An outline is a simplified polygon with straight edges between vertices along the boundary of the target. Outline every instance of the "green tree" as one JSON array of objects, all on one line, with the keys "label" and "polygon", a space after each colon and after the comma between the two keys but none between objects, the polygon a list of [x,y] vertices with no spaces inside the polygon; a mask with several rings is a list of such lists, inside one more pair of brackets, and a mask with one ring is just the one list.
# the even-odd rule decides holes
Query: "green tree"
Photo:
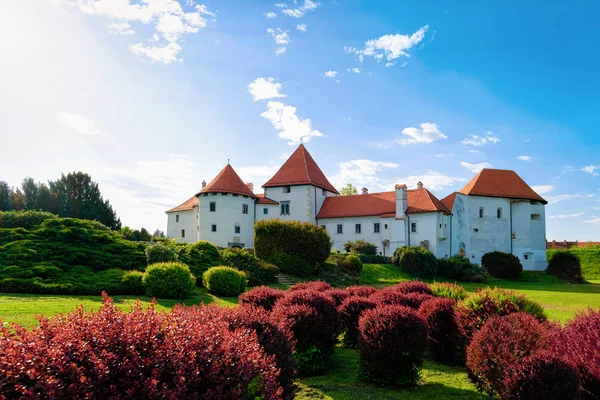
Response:
[{"label": "green tree", "polygon": [[357,195],[358,193],[358,191],[356,187],[350,183],[349,183],[342,187],[340,193],[342,196]]},{"label": "green tree", "polygon": [[8,183],[4,181],[0,181],[0,211],[8,211],[12,210],[10,202],[10,200],[12,189],[8,184]]}]

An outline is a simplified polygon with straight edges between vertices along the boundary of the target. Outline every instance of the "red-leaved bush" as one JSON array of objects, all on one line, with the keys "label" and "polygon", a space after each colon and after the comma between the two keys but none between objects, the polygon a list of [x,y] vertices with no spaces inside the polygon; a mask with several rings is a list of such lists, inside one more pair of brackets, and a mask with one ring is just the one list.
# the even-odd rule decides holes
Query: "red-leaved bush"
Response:
[{"label": "red-leaved bush", "polygon": [[596,399],[600,398],[600,310],[589,309],[585,312],[579,313],[551,338],[549,348],[554,354],[563,357],[576,366],[580,374],[581,382],[587,398],[592,398]]},{"label": "red-leaved bush", "polygon": [[373,309],[364,311],[359,320],[359,332],[358,347],[360,358],[360,367],[365,379],[384,385],[399,385],[406,386],[413,385],[418,381],[427,342],[427,327],[425,322],[414,310],[407,307],[394,305],[380,305]]},{"label": "red-leaved bush", "polygon": [[289,288],[288,291],[311,290],[315,290],[318,292],[323,292],[334,288],[331,285],[323,281],[317,280],[318,281],[313,281],[298,283]]},{"label": "red-leaved bush", "polygon": [[581,398],[580,378],[576,369],[572,364],[557,356],[544,351],[519,361],[516,365],[511,366],[512,370],[508,372],[503,385],[503,392],[501,398],[505,400],[533,400],[564,399],[575,400]]},{"label": "red-leaved bush", "polygon": [[405,292],[398,290],[397,285],[379,290],[368,298],[378,304],[385,305],[399,305],[409,307],[417,310],[423,302],[434,298],[433,296],[425,294],[412,292]]},{"label": "red-leaved bush", "polygon": [[282,397],[282,390],[277,381],[279,371],[260,345],[256,333],[248,328],[231,330],[221,321],[204,321],[192,317],[188,309],[176,306],[169,314],[155,311],[153,305],[144,311],[139,303],[129,312],[120,311],[104,294],[104,303],[97,313],[86,313],[82,307],[68,314],[51,320],[40,318],[40,327],[31,331],[14,325],[14,332],[4,327],[0,328],[0,386],[3,398],[121,398],[125,399],[160,398],[236,399],[257,397],[275,399]]},{"label": "red-leaved bush", "polygon": [[450,363],[455,361],[457,348],[459,337],[458,328],[456,323],[455,312],[456,301],[448,298],[433,298],[422,303],[418,311],[419,315],[426,321],[429,333],[428,340],[428,346],[431,353],[436,361],[444,363]]},{"label": "red-leaved bush", "polygon": [[285,293],[281,290],[270,288],[266,286],[260,286],[246,292],[239,296],[239,304],[260,307],[268,311],[272,310],[273,307],[278,300],[283,297]]},{"label": "red-leaved bush", "polygon": [[406,281],[391,287],[401,292],[408,293],[417,293],[429,295],[433,296],[434,294],[429,285],[423,282],[419,281]]},{"label": "red-leaved bush", "polygon": [[329,296],[333,299],[336,306],[337,307],[339,307],[350,295],[346,290],[340,289],[331,289],[324,292],[324,293]]},{"label": "red-leaved bush", "polygon": [[366,298],[353,296],[346,299],[338,308],[339,315],[344,334],[342,342],[345,347],[352,348],[356,347],[358,334],[358,321],[363,312],[376,307],[376,303]]},{"label": "red-leaved bush", "polygon": [[525,358],[535,354],[544,349],[549,339],[549,331],[547,326],[541,323],[529,314],[520,312],[504,316],[492,316],[479,331],[475,333],[471,342],[467,349],[467,359],[466,364],[469,376],[476,385],[478,389],[491,395],[503,394],[504,382],[507,376],[507,372],[514,368]]},{"label": "red-leaved bush", "polygon": [[371,286],[353,285],[355,286],[350,286],[346,288],[346,291],[352,296],[364,297],[368,297],[375,293],[377,289]]}]

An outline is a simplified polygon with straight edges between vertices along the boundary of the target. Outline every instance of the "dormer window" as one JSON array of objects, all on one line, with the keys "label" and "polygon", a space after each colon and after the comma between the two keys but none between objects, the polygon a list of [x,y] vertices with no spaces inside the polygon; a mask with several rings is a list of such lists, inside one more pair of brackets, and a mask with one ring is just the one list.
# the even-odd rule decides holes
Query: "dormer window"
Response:
[{"label": "dormer window", "polygon": [[283,189],[283,193],[290,193],[291,191],[291,186],[284,186]]}]

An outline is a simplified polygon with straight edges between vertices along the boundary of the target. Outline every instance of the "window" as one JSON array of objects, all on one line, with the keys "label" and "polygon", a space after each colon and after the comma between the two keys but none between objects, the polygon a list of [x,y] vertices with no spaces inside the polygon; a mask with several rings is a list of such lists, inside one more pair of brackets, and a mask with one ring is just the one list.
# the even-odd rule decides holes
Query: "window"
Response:
[{"label": "window", "polygon": [[268,210],[269,212],[268,208],[263,208],[263,213],[264,215],[268,215]]},{"label": "window", "polygon": [[412,233],[416,233],[418,232],[417,227],[417,222],[412,222],[411,225],[411,231]]},{"label": "window", "polygon": [[179,215],[176,215],[176,222],[179,222]]},{"label": "window", "polygon": [[481,218],[481,220],[484,216],[484,209],[485,208],[481,207],[479,209],[479,218]]},{"label": "window", "polygon": [[289,215],[290,213],[290,202],[281,202],[281,215]]},{"label": "window", "polygon": [[184,238],[185,238],[185,229],[182,229],[181,232],[181,237]]},{"label": "window", "polygon": [[337,232],[338,234],[342,234],[343,232],[343,226],[342,224],[338,224],[337,227]]},{"label": "window", "polygon": [[234,229],[234,233],[236,234],[240,234],[241,228],[239,225],[236,225]]},{"label": "window", "polygon": [[439,224],[439,228],[442,228],[442,224]]},{"label": "window", "polygon": [[502,208],[498,208],[497,211],[497,218],[500,219],[502,218]]},{"label": "window", "polygon": [[326,196],[326,190],[324,189],[322,189],[322,195],[325,196]]},{"label": "window", "polygon": [[216,224],[212,224],[211,227],[211,232],[217,232],[217,226]]},{"label": "window", "polygon": [[527,260],[528,260],[528,254],[524,254],[524,259]]},{"label": "window", "polygon": [[478,232],[479,231],[478,228],[474,228],[473,230],[474,232]]},{"label": "window", "polygon": [[321,225],[321,228],[324,230],[326,230],[326,225]]},{"label": "window", "polygon": [[374,233],[379,233],[380,231],[380,223],[374,223]]},{"label": "window", "polygon": [[212,196],[217,196],[217,193],[212,193]]},{"label": "window", "polygon": [[290,193],[291,191],[291,187],[289,186],[284,186],[283,189],[283,193]]},{"label": "window", "polygon": [[209,211],[211,212],[215,212],[216,210],[216,202],[210,202],[209,207]]},{"label": "window", "polygon": [[388,230],[386,229],[388,229],[388,225],[386,224],[384,224],[384,229]]},{"label": "window", "polygon": [[360,234],[361,232],[361,224],[355,224],[355,232],[356,234]]},{"label": "window", "polygon": [[531,214],[531,220],[541,220],[541,214]]},{"label": "window", "polygon": [[238,197],[238,194],[233,193],[232,196],[234,197]]},{"label": "window", "polygon": [[242,213],[244,214],[248,214],[248,206],[247,204],[243,204],[242,207]]}]

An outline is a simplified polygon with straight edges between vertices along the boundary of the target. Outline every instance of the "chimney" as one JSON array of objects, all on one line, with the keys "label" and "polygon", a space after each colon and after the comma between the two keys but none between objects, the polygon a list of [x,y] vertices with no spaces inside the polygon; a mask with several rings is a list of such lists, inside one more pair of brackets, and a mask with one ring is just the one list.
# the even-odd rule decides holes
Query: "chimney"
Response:
[{"label": "chimney", "polygon": [[395,184],[396,206],[396,218],[404,218],[408,203],[407,194],[407,186],[404,184]]},{"label": "chimney", "polygon": [[417,184],[417,188],[419,189],[423,189],[423,184],[420,180]]},{"label": "chimney", "polygon": [[251,192],[254,192],[254,187],[253,183],[249,182],[250,183],[246,183],[247,187],[249,188]]},{"label": "chimney", "polygon": [[368,194],[368,188],[364,187],[362,189],[362,193],[363,195]]},{"label": "chimney", "polygon": [[207,182],[203,180],[202,183],[202,189],[204,189],[205,188],[207,183],[205,183]]}]

